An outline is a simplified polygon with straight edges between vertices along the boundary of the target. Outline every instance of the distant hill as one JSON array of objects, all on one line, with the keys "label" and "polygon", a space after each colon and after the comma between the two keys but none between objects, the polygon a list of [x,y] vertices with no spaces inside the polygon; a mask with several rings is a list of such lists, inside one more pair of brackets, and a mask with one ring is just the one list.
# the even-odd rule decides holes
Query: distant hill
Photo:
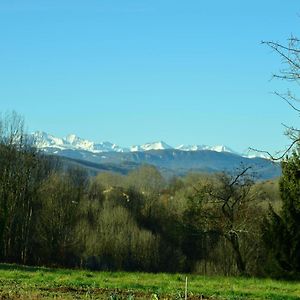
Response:
[{"label": "distant hill", "polygon": [[87,168],[90,172],[94,174],[98,172],[109,171],[125,174],[143,164],[150,164],[155,166],[167,177],[174,175],[184,175],[190,172],[232,172],[238,168],[251,166],[258,179],[262,180],[274,178],[279,176],[281,172],[280,165],[269,160],[261,158],[247,158],[234,154],[207,150],[193,151],[183,151],[171,149],[163,150],[153,150],[145,152],[107,152],[105,155],[92,153],[87,151],[69,150],[54,150],[53,153],[47,152],[53,154],[63,157],[69,164],[78,165]]},{"label": "distant hill", "polygon": [[189,172],[232,172],[242,166],[246,167],[251,166],[258,179],[271,179],[279,176],[281,172],[280,165],[261,157],[250,157],[242,155],[223,145],[215,146],[197,145],[189,146],[181,145],[175,148],[163,142],[156,142],[127,148],[123,148],[115,144],[108,142],[95,143],[91,141],[80,138],[73,134],[69,135],[65,138],[59,138],[43,132],[37,132],[31,135],[36,146],[42,151],[47,154],[63,157],[65,164],[81,166],[87,169],[90,174],[94,174],[105,171],[110,171],[125,174],[143,164],[150,164],[155,166],[167,177],[175,175],[184,175]]}]

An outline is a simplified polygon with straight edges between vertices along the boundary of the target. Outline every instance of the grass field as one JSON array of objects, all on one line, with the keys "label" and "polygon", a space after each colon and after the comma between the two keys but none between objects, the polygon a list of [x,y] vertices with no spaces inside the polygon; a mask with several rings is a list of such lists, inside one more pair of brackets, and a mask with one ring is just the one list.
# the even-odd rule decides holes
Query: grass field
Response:
[{"label": "grass field", "polygon": [[[0,264],[0,299],[109,299],[113,300],[124,299],[148,299],[152,300],[163,299],[184,299],[185,279],[185,274],[157,274],[137,273],[115,272],[93,272],[81,270],[55,269],[20,266],[16,265]],[[300,299],[300,282],[293,282],[277,281],[268,279],[246,278],[206,277],[194,275],[187,275],[188,279],[188,299]]]}]

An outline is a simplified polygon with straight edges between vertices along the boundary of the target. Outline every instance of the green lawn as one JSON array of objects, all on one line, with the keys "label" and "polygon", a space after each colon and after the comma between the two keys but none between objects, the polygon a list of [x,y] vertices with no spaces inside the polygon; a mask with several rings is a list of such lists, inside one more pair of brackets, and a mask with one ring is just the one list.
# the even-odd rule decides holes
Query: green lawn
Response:
[{"label": "green lawn", "polygon": [[[185,274],[158,274],[115,272],[94,272],[83,270],[55,269],[20,266],[16,265],[0,264],[0,299],[109,299],[113,300],[122,299],[184,299]],[[275,281],[270,279],[244,278],[208,277],[193,275],[187,275],[188,279],[188,299],[300,299],[300,282]]]}]

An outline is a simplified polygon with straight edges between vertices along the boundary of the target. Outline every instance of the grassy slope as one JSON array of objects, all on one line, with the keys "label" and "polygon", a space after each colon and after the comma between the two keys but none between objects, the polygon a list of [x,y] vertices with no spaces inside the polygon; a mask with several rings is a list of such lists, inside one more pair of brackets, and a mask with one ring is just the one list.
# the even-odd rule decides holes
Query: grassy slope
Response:
[{"label": "grassy slope", "polygon": [[[93,272],[81,270],[53,269],[0,264],[0,299],[39,299],[43,298],[70,299],[160,299],[184,299],[185,274],[157,274],[114,272]],[[202,276],[188,275],[189,285],[189,299],[201,299],[202,294],[204,299],[300,299],[300,282],[293,282],[275,281],[270,279],[209,277],[206,278]]]}]

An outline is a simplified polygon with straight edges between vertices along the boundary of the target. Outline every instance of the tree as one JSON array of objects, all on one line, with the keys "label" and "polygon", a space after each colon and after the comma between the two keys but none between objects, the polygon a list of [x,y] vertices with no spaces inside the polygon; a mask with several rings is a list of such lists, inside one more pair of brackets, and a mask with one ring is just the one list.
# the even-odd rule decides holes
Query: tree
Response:
[{"label": "tree", "polygon": [[[289,83],[293,83],[297,86],[299,86],[300,80],[300,41],[297,37],[291,36],[288,40],[286,45],[277,42],[271,41],[263,41],[262,44],[266,45],[279,55],[281,59],[283,67],[277,74],[273,74],[273,78],[277,79],[284,80]],[[287,148],[279,152],[275,155],[273,155],[269,152],[250,148],[257,152],[261,152],[267,154],[271,159],[275,161],[279,161],[285,157],[295,146],[299,145],[300,139],[300,130],[297,126],[284,124],[283,125],[285,128],[285,133],[291,140],[291,142]],[[288,88],[286,92],[283,93],[275,92],[273,93],[278,96],[290,106],[295,112],[300,113],[300,104],[299,106],[300,99]]]},{"label": "tree", "polygon": [[165,180],[161,174],[156,167],[149,165],[143,165],[140,167],[130,172],[127,176],[127,183],[128,189],[136,200],[135,201],[136,204],[142,212],[143,226],[144,226],[151,230],[156,231],[157,225],[157,214],[159,205],[158,200],[161,193],[166,184]]},{"label": "tree", "polygon": [[[262,230],[268,259],[267,269],[272,275],[283,276],[294,276],[300,272],[300,206],[299,202],[300,192],[300,155],[299,151],[300,137],[300,129],[292,125],[283,124],[286,129],[286,134],[291,140],[290,145],[285,149],[281,155],[273,156],[268,152],[264,151],[274,160],[281,160],[282,170],[282,176],[280,180],[280,193],[282,201],[282,210],[277,214],[270,205],[268,216],[264,219]],[[300,78],[300,40],[292,35],[286,45],[272,41],[265,41],[264,44],[271,48],[274,52],[278,54],[282,61],[283,67],[278,74],[273,75],[274,78],[284,80],[289,83],[293,83],[298,87]],[[300,113],[299,102],[299,98],[289,89],[284,93],[275,92],[275,94],[285,101],[295,112]],[[291,157],[287,155],[292,151]]]},{"label": "tree", "polygon": [[130,172],[127,177],[128,185],[129,186],[134,186],[136,190],[137,190],[141,193],[147,196],[156,195],[154,196],[158,195],[165,186],[165,181],[163,177],[159,171],[158,172],[157,168],[151,165],[143,165],[140,167]]},{"label": "tree", "polygon": [[37,246],[36,250],[39,256],[39,260],[41,263],[65,265],[74,265],[74,262],[77,248],[80,242],[76,231],[76,227],[80,211],[80,204],[81,199],[78,194],[78,187],[74,185],[73,180],[66,174],[56,173],[48,177],[40,186],[38,192],[40,199],[40,206],[37,211],[38,215],[35,226],[36,226],[36,242]]},{"label": "tree", "polygon": [[272,273],[276,276],[295,276],[300,274],[300,159],[299,150],[294,150],[291,156],[286,158],[282,163],[282,176],[280,180],[280,193],[282,201],[282,208],[280,214],[276,213],[270,206],[269,216],[264,220],[263,227],[263,237],[267,253],[268,261],[268,271]]},{"label": "tree", "polygon": [[196,194],[202,200],[202,210],[201,208],[202,222],[205,220],[207,230],[216,234],[224,238],[231,246],[236,264],[239,274],[246,274],[247,270],[247,264],[246,257],[242,249],[242,245],[247,236],[255,236],[256,234],[253,221],[258,217],[257,208],[252,200],[255,199],[255,195],[250,194],[253,181],[251,177],[248,173],[250,167],[246,167],[237,172],[235,175],[223,173],[218,175],[215,182],[210,182],[199,187],[195,187]]},{"label": "tree", "polygon": [[158,251],[159,239],[157,235],[139,225],[136,219],[138,214],[135,202],[137,199],[134,197],[139,194],[121,187],[114,187],[103,191],[104,199],[99,199],[91,198],[86,201],[84,211],[80,221],[80,228],[84,228],[84,242],[85,240],[84,260],[87,267],[95,269],[110,269],[141,270],[156,271],[158,264]]}]

